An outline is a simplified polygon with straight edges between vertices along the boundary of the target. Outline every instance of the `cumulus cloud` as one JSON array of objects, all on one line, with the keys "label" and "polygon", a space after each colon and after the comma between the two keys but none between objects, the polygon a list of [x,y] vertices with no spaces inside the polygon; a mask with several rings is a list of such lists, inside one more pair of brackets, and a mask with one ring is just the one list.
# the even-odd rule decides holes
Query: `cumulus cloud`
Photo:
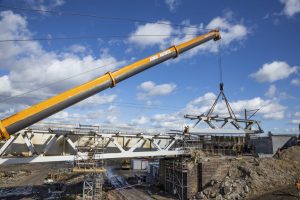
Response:
[{"label": "cumulus cloud", "polygon": [[[0,57],[0,68],[8,72],[7,74],[0,76],[1,83],[0,96],[0,101],[11,96],[19,95],[36,88],[45,87],[41,90],[25,95],[20,98],[9,99],[9,106],[1,109],[2,115],[8,114],[7,109],[12,107],[15,112],[21,108],[31,105],[65,90],[90,80],[110,70],[114,69],[123,62],[118,60],[110,54],[107,50],[103,50],[100,55],[94,56],[85,51],[83,46],[71,46],[69,50],[65,51],[58,51],[54,52],[45,50],[39,42],[34,41],[30,42],[7,42],[1,44],[1,48],[6,50],[1,52]],[[11,11],[0,12],[0,39],[29,39],[32,35],[28,27],[28,23],[26,18]],[[85,74],[83,75],[68,79],[63,82],[59,82],[56,84],[51,84],[53,83],[81,73]],[[85,72],[100,66],[105,66],[89,73],[84,73]],[[73,53],[80,51],[82,54]]]},{"label": "cumulus cloud", "polygon": [[[242,113],[245,109],[252,110],[256,109],[260,109],[259,114],[263,116],[263,118],[268,119],[281,119],[284,117],[284,113],[286,109],[287,108],[283,106],[274,100],[265,100],[259,97],[255,97],[255,98],[243,100],[233,101],[230,102],[232,108],[238,115],[238,113]],[[206,93],[206,94],[192,101],[188,104],[184,110],[187,113],[196,114],[200,114],[205,113],[208,111],[212,104],[216,96],[214,93]],[[217,114],[224,117],[228,116],[227,111],[227,109],[225,103],[218,103],[215,108],[215,114]]]},{"label": "cumulus cloud", "polygon": [[216,17],[205,27],[209,29],[213,29],[217,28],[221,30],[222,43],[223,43],[226,45],[230,44],[231,42],[235,40],[239,41],[240,40],[245,39],[246,36],[248,32],[247,27],[242,24],[238,23],[238,24],[231,23],[230,20],[230,19],[222,17]]},{"label": "cumulus cloud", "polygon": [[148,123],[149,122],[149,118],[145,116],[139,116],[139,117],[132,119],[131,122],[132,125],[143,125]]},{"label": "cumulus cloud", "polygon": [[295,112],[293,115],[294,119],[291,120],[291,123],[294,124],[300,124],[300,112]]},{"label": "cumulus cloud", "polygon": [[75,106],[75,108],[79,108],[90,109],[94,107],[96,107],[100,105],[113,103],[116,100],[117,96],[116,94],[109,94],[111,95],[105,94],[96,94],[98,95],[94,95],[82,101]]},{"label": "cumulus cloud", "polygon": [[[222,45],[227,48],[235,42],[239,42],[245,40],[249,32],[246,26],[240,22],[235,22],[229,13],[223,17],[216,17],[213,19],[206,25],[202,23],[197,25],[189,23],[189,19],[181,22],[182,27],[174,26],[170,26],[171,22],[167,21],[159,21],[156,23],[163,23],[165,24],[147,23],[147,24],[138,26],[136,30],[131,35],[128,40],[130,43],[143,47],[157,45],[161,48],[165,48],[171,46],[169,45],[178,44],[184,42],[202,33],[204,28],[209,29],[214,29],[219,28],[221,32],[222,40]],[[195,55],[200,52],[218,52],[218,45],[214,42],[208,42],[197,47],[183,54],[183,57],[190,57]],[[164,36],[156,37],[137,37],[134,35],[146,35],[152,34],[155,35],[164,34]]]},{"label": "cumulus cloud", "polygon": [[151,125],[158,128],[167,128],[172,129],[172,128],[181,130],[184,124],[183,114],[181,117],[179,112],[175,112],[177,113],[167,114],[155,114],[155,115],[151,117],[150,122],[151,120]]},{"label": "cumulus cloud", "polygon": [[149,98],[158,96],[162,96],[167,95],[171,93],[176,89],[176,85],[172,83],[160,84],[155,84],[155,83],[151,81],[147,81],[142,83],[138,86],[138,88],[141,92],[140,91],[137,95],[138,99],[142,100],[146,100]]},{"label": "cumulus cloud", "polygon": [[[129,42],[136,44],[143,47],[157,45],[157,44],[161,46],[165,44],[166,43],[166,39],[169,39],[173,30],[173,27],[171,26],[169,21],[157,21],[157,23],[147,23],[143,25],[137,27],[136,31],[133,32],[129,38]],[[155,35],[153,36],[149,36],[145,37],[142,35]],[[141,37],[138,36],[140,35]]]},{"label": "cumulus cloud", "polygon": [[75,45],[71,45],[69,48],[70,51],[76,53],[83,53],[87,51],[87,48],[85,46],[78,44],[73,44]]},{"label": "cumulus cloud", "polygon": [[294,124],[300,124],[300,119],[295,119],[291,120],[291,123]]},{"label": "cumulus cloud", "polygon": [[275,85],[273,84],[271,85],[270,86],[268,90],[265,94],[267,96],[271,98],[275,96],[276,92],[276,90],[277,90]]},{"label": "cumulus cloud", "polygon": [[293,79],[291,80],[291,84],[296,86],[300,86],[300,79],[299,78],[297,79]]},{"label": "cumulus cloud", "polygon": [[291,66],[287,63],[283,61],[274,61],[271,63],[267,63],[262,66],[258,71],[250,75],[250,77],[254,78],[256,81],[261,82],[273,82],[287,78],[292,74],[297,73],[299,67],[295,66]]},{"label": "cumulus cloud", "polygon": [[[187,103],[187,104],[184,108],[177,111],[177,112],[165,114],[165,113],[158,114],[148,117],[147,121],[146,123],[157,128],[180,129],[186,125],[193,125],[194,122],[184,120],[183,117],[186,114],[190,114],[197,115],[206,114],[211,107],[217,97],[213,92],[209,92],[199,97]],[[278,120],[283,119],[285,115],[286,107],[281,104],[275,100],[267,99],[263,99],[259,97],[254,97],[256,98],[233,101],[230,101],[230,104],[235,113],[237,117],[243,118],[243,114],[245,109],[249,110],[260,109],[256,115],[264,119],[271,120]],[[229,116],[226,106],[224,102],[219,102],[216,106],[213,114],[225,117]]]},{"label": "cumulus cloud", "polygon": [[300,117],[300,112],[297,112],[293,115],[296,117]]},{"label": "cumulus cloud", "polygon": [[292,17],[298,13],[300,12],[300,0],[280,0],[281,3],[284,4],[284,9],[283,7],[282,13],[286,15],[288,17]]},{"label": "cumulus cloud", "polygon": [[65,123],[70,124],[68,123],[77,124],[99,124],[100,122],[108,124],[110,124],[114,123],[118,121],[119,110],[117,107],[113,106],[109,106],[108,108],[102,109],[91,109],[86,112],[80,112],[72,110],[72,111],[68,110],[64,110],[57,113],[51,116],[47,119],[48,122],[57,123]]},{"label": "cumulus cloud", "polygon": [[66,2],[63,0],[27,0],[26,3],[26,4],[32,8],[42,10],[50,10],[63,5]]},{"label": "cumulus cloud", "polygon": [[171,12],[175,12],[177,7],[179,6],[180,2],[180,0],[165,0],[165,3],[168,7]]}]

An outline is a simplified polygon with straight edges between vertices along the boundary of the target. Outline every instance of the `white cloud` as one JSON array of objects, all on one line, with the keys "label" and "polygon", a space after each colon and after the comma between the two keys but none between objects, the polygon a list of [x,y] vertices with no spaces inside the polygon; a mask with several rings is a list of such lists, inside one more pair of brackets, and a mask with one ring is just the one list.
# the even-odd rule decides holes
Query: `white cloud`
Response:
[{"label": "white cloud", "polygon": [[[162,45],[167,41],[164,41],[170,37],[173,30],[172,26],[170,24],[169,26],[170,21],[157,21],[157,23],[147,23],[144,25],[138,26],[135,32],[133,32],[129,38],[129,42],[136,44],[143,47],[157,45],[157,44]],[[158,35],[156,36],[148,36],[146,37],[142,35],[144,35]],[[137,36],[135,35],[141,35],[141,37]]]},{"label": "white cloud", "polygon": [[189,58],[198,54],[198,53],[209,52],[215,53],[219,51],[219,45],[223,48],[229,48],[233,43],[240,42],[246,39],[249,32],[246,26],[241,23],[234,23],[229,13],[223,17],[216,17],[213,19],[205,26],[202,24],[198,25],[198,26],[189,24],[189,21],[185,21],[181,24],[192,27],[194,28],[188,28],[188,27],[178,30],[179,33],[184,35],[184,37],[177,37],[172,40],[171,44],[178,44],[186,41],[193,38],[196,35],[200,35],[199,32],[203,32],[203,28],[210,29],[219,29],[221,33],[221,38],[220,45],[216,42],[210,41],[190,50],[181,56],[183,58]]},{"label": "white cloud", "polygon": [[76,53],[83,53],[87,51],[87,48],[85,46],[77,44],[73,44],[75,45],[71,45],[69,48],[70,51]]},{"label": "white cloud", "polygon": [[[42,87],[47,86],[41,90],[22,96],[22,98],[15,98],[0,104],[9,106],[1,106],[0,111],[4,116],[11,107],[15,112],[22,108],[33,104],[65,90],[90,80],[108,71],[115,69],[117,65],[124,63],[111,56],[107,50],[103,50],[100,55],[94,56],[84,51],[80,56],[70,50],[64,51],[58,51],[54,52],[45,50],[39,42],[33,41],[31,42],[7,42],[1,44],[1,48],[6,50],[1,52],[0,57],[0,68],[8,71],[8,74],[0,76],[1,83],[0,96],[0,101],[14,95],[18,95],[31,90]],[[0,39],[14,39],[21,38],[26,39],[31,38],[32,34],[27,27],[28,23],[26,18],[11,11],[4,11],[0,13]],[[84,74],[55,84],[47,85],[66,78],[75,75],[80,74],[100,66],[104,67]],[[70,48],[79,50],[80,48],[72,46]],[[101,96],[98,100],[101,102]]]},{"label": "white cloud", "polygon": [[110,124],[114,124],[118,121],[118,117],[114,115],[109,115],[105,118],[107,119],[103,122]]},{"label": "white cloud", "polygon": [[[242,113],[245,109],[252,110],[261,108],[259,112],[258,113],[262,115],[264,119],[281,119],[284,117],[284,113],[286,109],[287,108],[283,106],[274,100],[264,100],[259,97],[254,98],[246,100],[231,101],[230,104],[233,110],[236,114]],[[216,95],[212,93],[206,93],[206,94],[192,101],[188,104],[184,110],[184,112],[191,114],[199,114],[206,113],[210,108],[214,101],[216,97]],[[222,116],[228,116],[227,111],[226,105],[223,103],[218,103],[215,108],[215,114],[218,114]]]},{"label": "white cloud", "polygon": [[[206,26],[202,23],[198,25],[194,25],[189,22],[189,19],[181,22],[182,27],[175,26],[171,26],[169,21],[159,21],[156,23],[166,23],[164,24],[160,24],[150,23],[143,25],[138,26],[135,32],[133,32],[129,38],[129,42],[133,44],[138,45],[138,47],[143,47],[157,45],[161,48],[166,48],[172,45],[176,45],[191,39],[197,35],[201,35],[204,28],[209,29],[214,29],[219,28],[221,32],[222,42],[221,44],[225,47],[229,47],[231,45],[235,42],[240,42],[247,38],[249,32],[247,28],[244,24],[234,22],[234,21],[229,13],[223,17],[217,17],[211,20]],[[218,46],[216,42],[211,41],[190,50],[180,57],[188,58],[197,54],[201,52],[212,52],[214,53],[218,51]],[[136,37],[133,35],[148,35],[150,34],[158,35],[163,34],[165,36],[157,37]]]},{"label": "white cloud", "polygon": [[267,96],[271,98],[275,96],[276,92],[276,90],[277,90],[275,85],[273,84],[271,85],[270,86],[268,90],[265,94]]},{"label": "white cloud", "polygon": [[176,85],[172,83],[170,83],[162,84],[158,85],[151,81],[147,81],[142,83],[138,86],[138,88],[141,92],[138,93],[137,98],[143,100],[147,100],[149,97],[162,96],[172,93],[176,88]]},{"label": "white cloud", "polygon": [[291,120],[291,123],[294,124],[298,124],[296,125],[300,124],[300,112],[296,112],[293,114],[293,118],[295,118]]},{"label": "white cloud", "polygon": [[283,61],[274,61],[271,63],[267,63],[262,66],[258,71],[250,75],[250,77],[254,78],[256,81],[261,82],[273,82],[287,78],[292,74],[297,73],[299,67],[295,66],[293,67]]},{"label": "white cloud", "polygon": [[297,79],[293,79],[291,80],[291,84],[296,86],[300,86],[300,79],[299,78]]},{"label": "white cloud", "polygon": [[[187,114],[201,115],[202,113],[206,114],[211,107],[217,96],[213,93],[209,92],[191,101],[182,109],[176,112],[167,114],[156,114],[149,118],[149,122],[148,123],[157,128],[180,129],[186,125],[193,125],[194,121],[185,122],[183,118],[184,115]],[[284,118],[285,114],[286,107],[280,104],[275,100],[265,100],[259,97],[254,97],[256,98],[234,101],[230,101],[230,104],[235,113],[237,117],[243,118],[244,109],[251,110],[260,109],[256,115],[258,117],[262,117],[263,119],[274,120],[279,120]],[[226,106],[224,102],[220,102],[215,106],[214,114],[221,116],[228,117],[229,115]],[[252,118],[255,119],[256,117]]]},{"label": "white cloud", "polygon": [[300,117],[300,112],[297,112],[293,115],[296,117]]},{"label": "white cloud", "polygon": [[291,123],[294,124],[300,124],[300,119],[295,119],[291,120]]},{"label": "white cloud", "polygon": [[300,0],[280,0],[280,2],[284,4],[284,8],[282,12],[284,14],[288,17],[292,17],[296,14],[300,12]]},{"label": "white cloud", "polygon": [[175,12],[177,7],[179,6],[180,2],[180,0],[165,0],[165,3],[168,7],[171,12]]},{"label": "white cloud", "polygon": [[47,122],[60,123],[65,123],[70,124],[68,123],[77,124],[99,124],[100,122],[108,124],[111,124],[118,121],[118,110],[116,107],[112,106],[105,109],[91,109],[86,112],[76,112],[68,110],[64,110],[57,113],[48,118],[47,117]]},{"label": "white cloud", "polygon": [[143,125],[148,123],[149,121],[148,117],[144,116],[139,116],[139,117],[132,119],[131,122],[132,125]]},{"label": "white cloud", "polygon": [[0,94],[10,95],[12,92],[12,88],[10,80],[9,82],[9,77],[6,75],[5,75],[1,77],[0,78],[1,85],[0,90]]},{"label": "white cloud", "polygon": [[209,29],[213,29],[217,28],[221,30],[222,43],[226,45],[228,45],[233,41],[239,41],[245,39],[245,38],[248,33],[247,27],[240,23],[238,24],[234,24],[230,22],[230,19],[222,17],[216,17],[205,27]]},{"label": "white cloud", "polygon": [[108,94],[101,94],[103,95],[98,94],[96,95],[94,95],[84,100],[77,104],[74,108],[85,108],[90,109],[97,106],[105,104],[113,103],[116,100],[117,96],[116,94],[106,95]]},{"label": "white cloud", "polygon": [[204,95],[197,98],[188,103],[184,110],[185,113],[188,114],[199,114],[199,115],[208,111],[213,104],[215,100],[217,97],[214,93],[210,92],[205,94]]},{"label": "white cloud", "polygon": [[182,129],[184,123],[183,116],[184,115],[180,116],[178,111],[177,113],[169,114],[156,114],[152,117],[151,118],[151,125],[157,128],[168,128],[173,129],[171,128],[178,129]]},{"label": "white cloud", "polygon": [[63,5],[66,2],[63,0],[27,0],[26,3],[29,6],[34,9],[45,10],[50,10]]},{"label": "white cloud", "polygon": [[[30,38],[31,34],[27,28],[27,22],[25,18],[20,15],[15,14],[11,11],[4,11],[0,13],[0,40],[13,39],[26,39]],[[6,50],[1,52],[0,57],[1,63],[2,61],[1,67],[9,68],[9,66],[16,56],[28,56],[32,54],[36,54],[41,51],[40,45],[36,42],[18,42],[20,43],[12,42],[1,43],[1,48]]]}]

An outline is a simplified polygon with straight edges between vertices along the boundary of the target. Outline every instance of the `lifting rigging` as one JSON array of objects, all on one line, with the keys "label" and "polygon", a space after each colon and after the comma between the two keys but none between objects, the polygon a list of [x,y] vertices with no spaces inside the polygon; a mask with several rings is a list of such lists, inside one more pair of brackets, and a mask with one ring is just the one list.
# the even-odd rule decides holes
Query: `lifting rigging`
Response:
[{"label": "lifting rigging", "polygon": [[[245,119],[241,119],[237,118],[224,92],[223,73],[222,66],[222,62],[220,49],[220,45],[219,43],[218,50],[219,48],[218,55],[218,62],[220,77],[220,82],[219,87],[220,91],[217,97],[207,113],[206,114],[196,115],[186,114],[184,117],[191,120],[197,120],[193,127],[195,127],[202,121],[204,121],[210,128],[215,129],[222,128],[226,126],[227,124],[231,124],[234,128],[238,130],[242,130],[242,129],[247,133],[254,134],[259,133],[263,133],[263,131],[260,126],[258,121],[254,120],[250,120],[250,119],[259,109],[253,110],[255,111],[251,116],[247,118],[247,112],[245,109]],[[227,117],[222,117],[218,115],[213,115],[214,109],[215,111],[216,106],[220,99],[225,101],[226,109],[229,116]],[[222,126],[217,126],[217,125],[212,122],[224,122],[220,125]],[[244,128],[239,124],[241,123],[245,123],[245,127]],[[256,129],[252,129],[255,127],[256,125]]]}]

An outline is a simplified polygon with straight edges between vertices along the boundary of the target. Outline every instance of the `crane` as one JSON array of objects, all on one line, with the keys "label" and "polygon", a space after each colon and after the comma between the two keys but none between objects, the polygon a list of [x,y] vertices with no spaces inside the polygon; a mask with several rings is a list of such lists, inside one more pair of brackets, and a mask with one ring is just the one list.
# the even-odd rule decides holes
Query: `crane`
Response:
[{"label": "crane", "polygon": [[97,78],[59,94],[48,99],[23,110],[0,121],[0,140],[9,139],[11,135],[39,121],[75,104],[89,97],[110,87],[115,87],[120,82],[143,71],[161,63],[172,58],[176,58],[180,54],[208,41],[212,40],[216,41],[221,39],[220,31],[216,29],[217,30],[212,30],[207,33],[194,38],[181,44],[172,46],[155,54],[123,67],[113,72],[108,72]]}]

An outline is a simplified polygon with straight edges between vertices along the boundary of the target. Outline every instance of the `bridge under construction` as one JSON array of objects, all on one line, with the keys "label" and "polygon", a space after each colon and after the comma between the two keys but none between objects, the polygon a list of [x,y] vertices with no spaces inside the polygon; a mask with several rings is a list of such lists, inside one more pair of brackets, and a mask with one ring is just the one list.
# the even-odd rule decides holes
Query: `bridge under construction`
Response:
[{"label": "bridge under construction", "polygon": [[[256,177],[271,173],[256,168],[259,164],[254,155],[258,156],[263,147],[267,147],[268,156],[275,154],[280,158],[282,149],[299,144],[299,137],[289,136],[280,136],[274,141],[271,134],[266,138],[255,138],[258,134],[263,133],[260,122],[250,118],[260,109],[255,110],[251,116],[245,108],[245,118],[239,118],[234,112],[224,92],[224,85],[220,82],[220,93],[207,113],[199,114],[188,114],[183,117],[187,119],[196,121],[193,127],[187,126],[180,130],[164,131],[144,128],[139,130],[126,127],[121,128],[117,127],[64,124],[53,124],[41,123],[42,120],[106,89],[114,87],[121,82],[154,66],[173,58],[177,58],[180,54],[212,40],[217,41],[221,39],[220,30],[210,30],[209,32],[179,44],[166,49],[112,72],[108,72],[101,76],[43,101],[25,109],[0,121],[0,166],[8,170],[12,166],[19,167],[25,164],[33,165],[39,163],[56,163],[59,169],[57,173],[49,173],[43,183],[48,186],[56,182],[53,192],[49,187],[43,196],[39,188],[36,192],[22,190],[21,195],[30,194],[48,199],[61,199],[66,192],[67,183],[73,187],[79,182],[69,184],[69,179],[81,177],[82,200],[103,199],[103,187],[105,180],[109,180],[109,190],[118,191],[118,199],[142,199],[145,192],[151,197],[144,199],[158,199],[150,196],[152,187],[162,189],[167,193],[180,200],[193,199],[198,195],[200,199],[217,198],[216,193],[220,199],[244,199],[249,192],[251,184],[249,180],[255,170],[260,173]],[[283,169],[274,167],[272,163],[277,162],[272,160],[263,167],[271,166],[272,173],[288,171],[286,176],[281,177],[281,182],[287,177],[286,184],[290,183],[300,170],[293,163]],[[139,174],[136,170],[126,180],[116,174],[114,161],[121,160],[121,168],[137,169],[143,172]],[[219,100],[223,100],[228,116],[213,114]],[[9,188],[0,189],[0,198],[10,198],[15,195]],[[138,193],[132,189],[136,186],[146,186],[150,190]],[[69,163],[72,167],[62,172],[59,165]],[[146,180],[143,170],[148,170],[151,175],[151,181]],[[200,123],[206,125],[208,129],[197,129],[196,126]],[[48,172],[48,168],[39,169],[43,177]],[[9,176],[10,180],[16,174],[13,170]],[[131,178],[135,180],[134,184],[127,184]],[[263,177],[261,186],[270,182],[265,183],[266,177]],[[106,168],[106,161],[114,163]],[[7,173],[1,173],[0,177],[7,177]],[[133,159],[130,167],[128,159]],[[293,148],[289,154],[294,155]],[[237,179],[231,180],[231,175]],[[31,181],[25,179],[26,184]],[[244,168],[244,164],[249,168]],[[240,158],[244,159],[241,163]]]}]

